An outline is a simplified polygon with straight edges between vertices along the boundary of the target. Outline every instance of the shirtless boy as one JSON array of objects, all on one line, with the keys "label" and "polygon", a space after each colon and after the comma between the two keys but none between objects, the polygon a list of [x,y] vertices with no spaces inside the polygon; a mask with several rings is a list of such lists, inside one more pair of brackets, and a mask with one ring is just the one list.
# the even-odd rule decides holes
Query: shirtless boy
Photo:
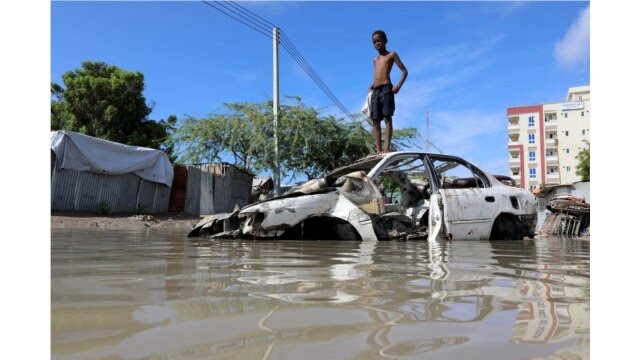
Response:
[{"label": "shirtless boy", "polygon": [[[374,76],[373,83],[370,87],[369,91],[373,91],[371,99],[371,114],[373,122],[373,127],[374,139],[377,153],[382,153],[381,138],[381,120],[384,118],[386,128],[385,147],[385,152],[390,152],[391,139],[393,131],[392,122],[392,118],[395,108],[395,104],[394,97],[399,91],[407,77],[408,72],[398,55],[396,51],[389,51],[386,49],[387,39],[385,32],[381,30],[377,30],[372,35],[372,41],[374,46],[379,53],[374,60]],[[396,86],[391,85],[390,74],[394,62],[402,72],[400,80]]]}]

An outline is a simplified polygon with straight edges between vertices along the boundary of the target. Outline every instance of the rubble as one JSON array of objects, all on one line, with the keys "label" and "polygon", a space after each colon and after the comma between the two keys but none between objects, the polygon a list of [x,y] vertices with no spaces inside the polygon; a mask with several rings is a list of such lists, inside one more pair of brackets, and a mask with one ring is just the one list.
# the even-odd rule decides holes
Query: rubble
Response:
[{"label": "rubble", "polygon": [[583,236],[589,234],[590,220],[590,204],[586,203],[584,199],[568,195],[557,195],[545,206],[551,213],[546,218],[542,226],[538,232],[542,235],[560,235]]}]

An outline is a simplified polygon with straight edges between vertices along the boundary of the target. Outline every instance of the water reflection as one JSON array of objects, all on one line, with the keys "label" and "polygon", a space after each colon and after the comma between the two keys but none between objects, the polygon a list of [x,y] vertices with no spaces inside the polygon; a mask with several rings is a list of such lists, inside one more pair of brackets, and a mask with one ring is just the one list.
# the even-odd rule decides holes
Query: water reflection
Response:
[{"label": "water reflection", "polygon": [[151,232],[141,233],[55,230],[52,234],[52,353],[54,358],[139,358],[161,356],[180,358],[344,358],[431,357],[454,358],[473,357],[514,358],[570,354],[577,358],[589,358],[589,241],[553,238],[514,242],[387,242],[373,243],[326,241],[302,242],[275,242],[187,240],[183,234]]}]

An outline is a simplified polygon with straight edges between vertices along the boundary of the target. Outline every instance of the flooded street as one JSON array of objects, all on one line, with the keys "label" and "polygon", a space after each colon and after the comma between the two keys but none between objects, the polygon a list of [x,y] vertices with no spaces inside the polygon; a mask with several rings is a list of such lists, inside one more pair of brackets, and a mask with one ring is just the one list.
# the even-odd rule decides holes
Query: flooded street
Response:
[{"label": "flooded street", "polygon": [[399,358],[434,359],[589,359],[590,336],[590,241],[552,237],[521,241],[471,241],[443,242],[430,246],[425,242],[383,242],[373,243],[326,241],[241,241],[186,238],[186,231],[169,229],[123,230],[51,229],[51,357],[57,359],[129,359],[152,358],[191,359],[365,359]]}]

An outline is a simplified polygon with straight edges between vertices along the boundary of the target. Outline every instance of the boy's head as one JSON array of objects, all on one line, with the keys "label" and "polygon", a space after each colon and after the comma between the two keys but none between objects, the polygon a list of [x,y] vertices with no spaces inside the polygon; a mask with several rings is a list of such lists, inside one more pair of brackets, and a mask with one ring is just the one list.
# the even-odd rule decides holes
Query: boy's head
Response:
[{"label": "boy's head", "polygon": [[375,48],[379,51],[385,51],[387,42],[386,34],[381,30],[376,30],[372,35],[372,41]]},{"label": "boy's head", "polygon": [[379,35],[383,41],[384,40],[386,43],[387,41],[386,33],[382,30],[377,30],[373,32],[372,37],[372,38],[376,36],[377,35]]}]

